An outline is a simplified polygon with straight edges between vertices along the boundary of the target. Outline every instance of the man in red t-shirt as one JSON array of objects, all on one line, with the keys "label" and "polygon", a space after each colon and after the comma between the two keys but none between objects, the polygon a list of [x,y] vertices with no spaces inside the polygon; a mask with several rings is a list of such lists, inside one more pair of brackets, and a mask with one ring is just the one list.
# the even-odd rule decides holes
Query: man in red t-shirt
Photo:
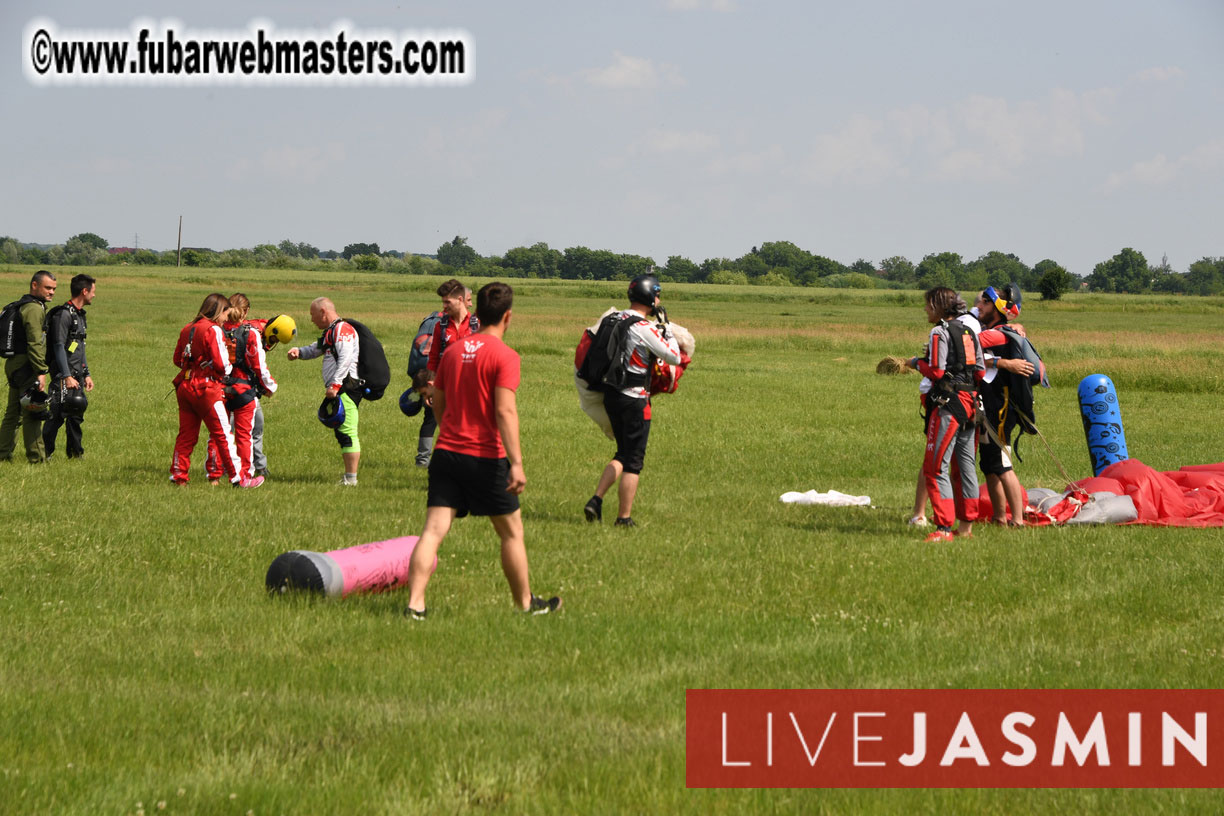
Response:
[{"label": "man in red t-shirt", "polygon": [[526,484],[519,438],[516,391],[520,381],[520,356],[502,342],[510,321],[513,292],[510,286],[497,282],[485,285],[477,294],[477,313],[482,329],[476,334],[455,341],[443,354],[435,374],[433,407],[440,428],[430,465],[425,526],[413,551],[408,580],[410,597],[405,613],[413,621],[426,617],[425,592],[439,547],[456,516],[488,515],[501,541],[501,562],[517,608],[532,614],[545,614],[561,608],[561,598],[540,599],[530,592],[522,521],[518,498]]}]

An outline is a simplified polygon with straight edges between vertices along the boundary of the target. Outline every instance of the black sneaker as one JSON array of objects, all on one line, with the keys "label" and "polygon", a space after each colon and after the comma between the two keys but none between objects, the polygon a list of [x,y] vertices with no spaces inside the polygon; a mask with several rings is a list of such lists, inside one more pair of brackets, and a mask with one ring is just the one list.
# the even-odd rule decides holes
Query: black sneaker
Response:
[{"label": "black sneaker", "polygon": [[602,499],[598,496],[592,496],[585,506],[584,511],[585,518],[589,522],[601,522],[602,518]]},{"label": "black sneaker", "polygon": [[269,472],[267,468],[260,468],[255,470],[255,475],[261,476],[265,477],[265,479],[269,477]]},{"label": "black sneaker", "polygon": [[545,600],[532,594],[529,609],[523,610],[524,614],[535,615],[540,615],[547,614],[558,611],[562,606],[562,600],[558,595]]},{"label": "black sneaker", "polygon": [[614,526],[635,528],[637,525],[631,517],[617,517],[614,523]]},{"label": "black sneaker", "polygon": [[427,617],[427,609],[417,610],[410,607],[405,607],[403,615],[412,621],[424,621]]}]

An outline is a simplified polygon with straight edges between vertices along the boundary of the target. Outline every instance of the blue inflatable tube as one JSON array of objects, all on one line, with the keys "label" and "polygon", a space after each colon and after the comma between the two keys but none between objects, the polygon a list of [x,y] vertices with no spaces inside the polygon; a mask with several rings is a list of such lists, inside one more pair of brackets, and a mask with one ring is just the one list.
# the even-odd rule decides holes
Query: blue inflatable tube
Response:
[{"label": "blue inflatable tube", "polygon": [[1099,475],[1108,466],[1129,458],[1115,386],[1108,376],[1095,374],[1084,378],[1078,386],[1078,398],[1088,450],[1092,461],[1094,475]]}]

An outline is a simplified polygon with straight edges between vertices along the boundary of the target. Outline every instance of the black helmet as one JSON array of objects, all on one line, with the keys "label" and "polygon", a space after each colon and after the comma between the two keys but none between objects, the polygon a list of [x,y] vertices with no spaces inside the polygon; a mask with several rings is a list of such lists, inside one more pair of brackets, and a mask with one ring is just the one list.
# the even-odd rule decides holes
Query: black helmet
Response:
[{"label": "black helmet", "polygon": [[64,416],[73,417],[82,417],[88,406],[88,400],[84,390],[80,388],[74,389],[65,389],[61,397],[60,404],[60,411]]},{"label": "black helmet", "polygon": [[635,277],[629,282],[628,295],[630,301],[653,307],[657,296],[661,293],[661,288],[657,277],[651,274],[643,274]]},{"label": "black helmet", "polygon": [[1018,313],[1022,305],[1022,296],[1020,288],[1018,284],[1014,282],[1009,282],[1003,286],[1001,292],[1002,296],[1015,305]]}]

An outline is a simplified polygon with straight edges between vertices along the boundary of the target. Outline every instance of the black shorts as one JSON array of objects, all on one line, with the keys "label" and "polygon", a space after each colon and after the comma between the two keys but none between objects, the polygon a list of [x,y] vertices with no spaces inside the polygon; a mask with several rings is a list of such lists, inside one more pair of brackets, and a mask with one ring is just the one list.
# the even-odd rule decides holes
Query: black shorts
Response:
[{"label": "black shorts", "polygon": [[457,518],[471,514],[477,516],[509,515],[520,508],[518,496],[507,491],[510,466],[508,459],[482,458],[437,448],[433,453],[428,472],[427,507],[449,507],[457,510]]},{"label": "black shorts", "polygon": [[625,473],[636,474],[640,473],[643,467],[651,420],[644,418],[649,399],[628,397],[617,391],[611,391],[604,394],[604,403],[612,428],[617,446],[616,454],[613,458],[621,463]]}]

